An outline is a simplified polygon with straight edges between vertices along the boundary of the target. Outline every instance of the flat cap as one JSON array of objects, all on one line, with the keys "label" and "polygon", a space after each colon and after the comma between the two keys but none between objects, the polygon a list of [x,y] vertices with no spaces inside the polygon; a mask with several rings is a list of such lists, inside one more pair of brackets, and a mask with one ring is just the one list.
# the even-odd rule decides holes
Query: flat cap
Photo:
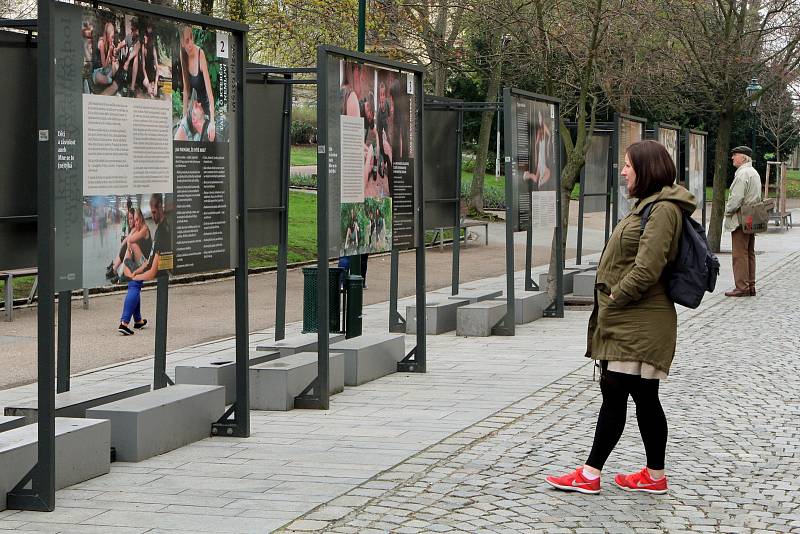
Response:
[{"label": "flat cap", "polygon": [[731,154],[741,154],[745,155],[749,157],[752,157],[753,153],[751,148],[747,146],[737,146],[731,150]]}]

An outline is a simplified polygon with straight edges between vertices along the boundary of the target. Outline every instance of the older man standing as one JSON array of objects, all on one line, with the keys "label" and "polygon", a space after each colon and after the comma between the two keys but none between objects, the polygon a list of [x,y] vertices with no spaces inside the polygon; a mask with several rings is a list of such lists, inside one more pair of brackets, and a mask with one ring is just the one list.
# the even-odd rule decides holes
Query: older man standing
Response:
[{"label": "older man standing", "polygon": [[725,207],[725,229],[732,232],[732,264],[735,284],[735,288],[724,294],[731,297],[755,296],[755,271],[756,267],[754,245],[756,235],[744,233],[741,227],[739,215],[742,206],[756,203],[761,200],[761,180],[759,175],[752,165],[752,149],[746,146],[738,146],[731,151],[733,165],[737,168],[733,182],[730,187],[730,195]]}]

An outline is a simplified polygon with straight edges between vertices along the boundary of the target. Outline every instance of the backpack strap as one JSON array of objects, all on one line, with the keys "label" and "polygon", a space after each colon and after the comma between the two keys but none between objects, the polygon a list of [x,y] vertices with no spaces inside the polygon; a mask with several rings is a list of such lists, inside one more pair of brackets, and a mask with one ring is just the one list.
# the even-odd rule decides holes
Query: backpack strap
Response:
[{"label": "backpack strap", "polygon": [[655,202],[653,202],[644,207],[642,212],[640,226],[640,235],[643,234],[647,223],[649,219],[650,214]]}]

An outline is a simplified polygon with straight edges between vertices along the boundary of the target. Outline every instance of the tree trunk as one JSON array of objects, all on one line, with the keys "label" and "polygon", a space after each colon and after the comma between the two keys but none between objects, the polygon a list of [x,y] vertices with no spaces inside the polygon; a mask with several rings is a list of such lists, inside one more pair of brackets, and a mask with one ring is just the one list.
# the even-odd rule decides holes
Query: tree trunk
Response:
[{"label": "tree trunk", "polygon": [[446,86],[447,78],[447,69],[444,64],[440,64],[433,70],[434,86],[434,96],[444,96]]},{"label": "tree trunk", "polygon": [[[568,153],[566,165],[562,168],[561,177],[561,214],[562,236],[561,246],[562,258],[566,259],[566,253],[569,223],[571,193],[585,163],[586,149],[589,139],[585,128],[579,128],[576,136],[576,140],[573,149]],[[557,236],[554,230],[551,249],[551,254],[548,272],[548,295],[555,300],[557,291],[556,282],[557,265],[556,242]]]},{"label": "tree trunk", "polygon": [[726,184],[729,156],[730,142],[733,120],[733,111],[729,105],[720,115],[716,140],[715,157],[715,164],[713,182],[713,198],[708,231],[708,240],[712,251],[719,252],[724,214]]},{"label": "tree trunk", "polygon": [[[484,111],[482,114],[478,148],[475,161],[474,173],[470,191],[470,206],[481,212],[484,210],[484,177],[489,144],[491,139],[491,127],[496,111]],[[490,80],[486,95],[485,102],[489,103],[496,102],[497,92],[499,88],[499,63],[492,71]]]}]

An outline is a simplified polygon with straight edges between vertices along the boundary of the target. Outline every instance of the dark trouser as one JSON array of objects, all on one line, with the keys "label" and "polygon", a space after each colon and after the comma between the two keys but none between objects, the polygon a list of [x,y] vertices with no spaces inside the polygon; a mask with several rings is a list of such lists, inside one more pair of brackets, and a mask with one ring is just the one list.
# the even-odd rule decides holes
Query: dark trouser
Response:
[{"label": "dark trouser", "polygon": [[620,373],[604,370],[601,375],[600,383],[603,399],[597,423],[593,446],[586,464],[601,471],[604,464],[621,437],[626,421],[628,395],[632,396],[636,407],[637,420],[647,456],[647,467],[656,470],[664,469],[665,452],[668,432],[667,422],[658,396],[659,380],[653,379],[644,379],[639,376]]},{"label": "dark trouser", "polygon": [[361,276],[363,277],[364,281],[366,281],[367,274],[368,260],[369,254],[361,254],[360,257]]},{"label": "dark trouser", "polygon": [[755,238],[755,234],[745,234],[739,227],[732,232],[732,265],[736,290],[747,291],[751,289],[755,289],[755,280],[756,266],[754,246]]}]

